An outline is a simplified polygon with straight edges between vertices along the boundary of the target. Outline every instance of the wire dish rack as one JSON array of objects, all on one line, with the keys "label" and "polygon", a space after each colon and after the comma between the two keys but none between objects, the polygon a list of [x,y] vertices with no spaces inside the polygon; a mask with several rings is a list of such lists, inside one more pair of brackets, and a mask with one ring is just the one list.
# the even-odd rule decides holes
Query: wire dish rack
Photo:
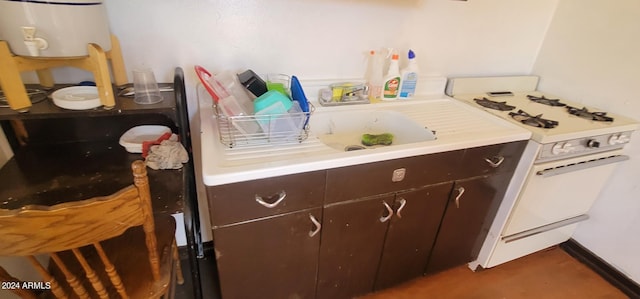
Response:
[{"label": "wire dish rack", "polygon": [[310,112],[292,112],[280,114],[251,115],[243,116],[227,116],[222,113],[217,105],[214,105],[214,115],[216,119],[218,129],[221,143],[231,148],[237,147],[267,145],[300,143],[308,138],[309,126],[309,120],[314,108],[309,102]]}]

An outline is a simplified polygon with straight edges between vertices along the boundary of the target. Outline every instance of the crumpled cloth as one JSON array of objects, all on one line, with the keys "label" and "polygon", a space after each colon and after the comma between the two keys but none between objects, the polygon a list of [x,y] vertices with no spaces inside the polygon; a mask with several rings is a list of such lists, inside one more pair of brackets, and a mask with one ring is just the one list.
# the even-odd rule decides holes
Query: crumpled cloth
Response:
[{"label": "crumpled cloth", "polygon": [[186,150],[181,143],[177,141],[177,135],[173,134],[171,138],[167,140],[163,140],[159,145],[152,145],[149,150],[149,152],[145,160],[146,165],[154,170],[163,169],[179,169],[184,166],[181,164],[188,162],[189,158]]}]

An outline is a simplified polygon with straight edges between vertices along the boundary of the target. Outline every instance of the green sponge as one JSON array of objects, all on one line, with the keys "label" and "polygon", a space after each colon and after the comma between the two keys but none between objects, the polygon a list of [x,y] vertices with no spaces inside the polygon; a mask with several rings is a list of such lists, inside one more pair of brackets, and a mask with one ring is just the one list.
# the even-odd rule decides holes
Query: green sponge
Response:
[{"label": "green sponge", "polygon": [[366,146],[379,145],[391,145],[393,141],[394,135],[389,133],[385,133],[381,134],[363,134],[361,139],[361,143]]}]

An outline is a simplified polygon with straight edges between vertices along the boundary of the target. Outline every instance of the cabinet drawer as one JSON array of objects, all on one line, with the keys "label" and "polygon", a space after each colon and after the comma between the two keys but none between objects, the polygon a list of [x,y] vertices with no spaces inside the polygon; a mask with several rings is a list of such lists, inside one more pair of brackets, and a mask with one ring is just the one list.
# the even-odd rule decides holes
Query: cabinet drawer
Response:
[{"label": "cabinet drawer", "polygon": [[459,178],[465,178],[496,173],[505,173],[514,171],[520,159],[526,145],[527,141],[518,141],[509,143],[499,144],[467,149],[464,155],[460,170]]},{"label": "cabinet drawer", "polygon": [[324,198],[326,171],[311,172],[229,184],[217,186],[207,187],[207,195],[212,227],[220,226],[270,216],[321,206]]},{"label": "cabinet drawer", "polygon": [[[464,150],[419,156],[378,162],[346,167],[332,169],[328,170],[327,179],[327,195],[324,203],[331,203],[409,189],[452,180],[462,158]],[[404,178],[398,181],[394,179],[394,170],[404,169]]]}]

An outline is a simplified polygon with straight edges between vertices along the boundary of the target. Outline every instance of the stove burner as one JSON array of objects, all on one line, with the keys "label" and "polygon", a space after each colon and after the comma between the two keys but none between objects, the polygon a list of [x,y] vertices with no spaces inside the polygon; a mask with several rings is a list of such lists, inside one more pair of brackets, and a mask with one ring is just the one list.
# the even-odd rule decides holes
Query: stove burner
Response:
[{"label": "stove burner", "polygon": [[567,105],[558,101],[561,101],[558,99],[549,99],[544,96],[539,97],[531,95],[527,95],[527,98],[532,101],[538,103],[551,106],[558,107],[562,107]]},{"label": "stove burner", "polygon": [[483,99],[479,99],[475,98],[474,101],[478,104],[486,108],[502,111],[509,111],[515,109],[515,106],[511,106],[506,104],[506,102],[499,102],[490,100],[485,97],[481,98]]},{"label": "stove burner", "polygon": [[526,125],[535,127],[548,128],[553,128],[560,124],[559,122],[542,118],[542,114],[535,116],[530,115],[522,110],[518,110],[518,112],[510,112],[509,115],[516,120],[517,120]]},{"label": "stove burner", "polygon": [[587,119],[595,121],[613,122],[614,118],[606,116],[606,112],[589,112],[587,108],[585,107],[581,108],[581,109],[569,106],[566,106],[568,113],[574,115]]}]

